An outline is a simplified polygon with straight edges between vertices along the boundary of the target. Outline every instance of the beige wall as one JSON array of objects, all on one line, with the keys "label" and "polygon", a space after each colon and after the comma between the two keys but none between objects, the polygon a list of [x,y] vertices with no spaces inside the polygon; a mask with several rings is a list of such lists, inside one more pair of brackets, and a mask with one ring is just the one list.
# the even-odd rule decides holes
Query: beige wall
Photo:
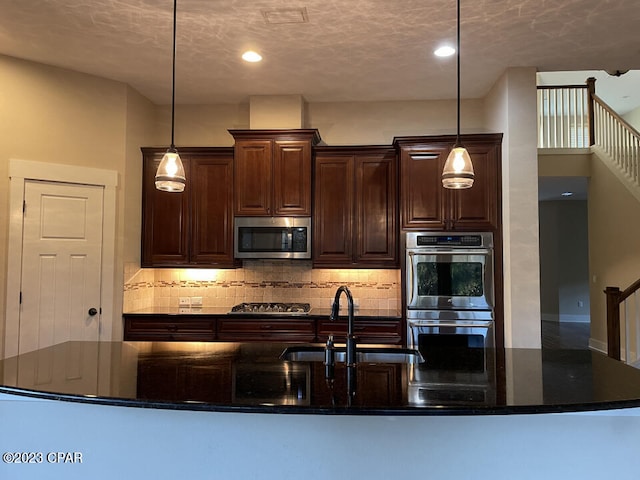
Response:
[{"label": "beige wall", "polygon": [[[0,218],[4,218],[0,231],[0,337],[4,339],[8,220],[8,165],[10,158],[59,164],[78,165],[118,171],[119,185],[117,191],[117,231],[115,292],[121,292],[123,287],[122,270],[126,238],[139,227],[133,226],[140,221],[132,210],[139,210],[139,180],[133,176],[129,185],[135,186],[125,195],[126,184],[125,177],[135,170],[135,162],[139,162],[139,152],[133,154],[136,148],[149,133],[146,128],[137,128],[136,125],[151,124],[153,120],[148,102],[124,84],[88,75],[7,57],[0,55],[0,129],[2,136],[0,148]],[[133,205],[126,203],[133,201],[133,197],[138,197]],[[131,229],[127,228],[127,222],[131,222]]]},{"label": "beige wall", "polygon": [[[318,128],[324,143],[328,145],[390,145],[396,136],[456,134],[456,105],[454,100],[441,101],[421,101],[319,103],[307,104],[305,114],[305,128]],[[485,132],[483,120],[483,101],[478,99],[461,101],[461,133],[476,133]]]},{"label": "beige wall", "polygon": [[624,289],[640,277],[640,202],[625,188],[621,186],[620,182],[598,156],[593,154],[591,165],[592,174],[589,184],[589,246],[591,314],[591,336],[597,348],[606,349],[606,302],[603,290],[608,286],[615,286]]},{"label": "beige wall", "polygon": [[505,346],[516,348],[539,348],[541,343],[540,314],[538,217],[536,101],[536,73],[534,68],[515,68],[509,70],[500,78],[486,98],[486,123],[493,131],[504,132],[502,155],[503,237],[505,296]]},{"label": "beige wall", "polygon": [[639,107],[622,116],[632,127],[633,127],[638,131],[640,131],[640,107]]}]

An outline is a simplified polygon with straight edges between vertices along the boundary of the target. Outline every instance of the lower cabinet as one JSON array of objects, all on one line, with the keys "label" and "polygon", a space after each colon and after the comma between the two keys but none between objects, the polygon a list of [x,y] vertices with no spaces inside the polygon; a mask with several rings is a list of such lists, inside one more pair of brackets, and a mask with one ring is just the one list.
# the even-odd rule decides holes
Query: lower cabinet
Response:
[{"label": "lower cabinet", "polygon": [[186,317],[176,318],[176,316],[129,316],[124,314],[124,341],[214,341],[216,338],[216,320],[210,318]]},{"label": "lower cabinet", "polygon": [[[356,319],[354,326],[354,332],[359,343],[376,344],[403,344],[402,325],[401,319]],[[318,321],[317,332],[318,341],[323,343],[327,341],[329,335],[335,335],[335,342],[342,342],[346,337],[348,324],[346,320],[342,320],[332,321],[323,319]]]},{"label": "lower cabinet", "polygon": [[261,320],[251,319],[236,318],[232,319],[218,319],[218,340],[223,341],[280,341],[287,342],[291,341],[302,342],[314,342],[316,334],[315,320],[309,319],[277,319]]},{"label": "lower cabinet", "polygon": [[[124,341],[192,341],[209,342],[213,341],[244,342],[257,341],[310,343],[315,342],[326,342],[329,335],[334,335],[336,342],[343,343],[347,333],[347,321],[341,319],[333,322],[326,318],[275,318],[264,319],[198,315],[154,315],[124,314]],[[403,321],[398,318],[370,318],[356,319],[355,332],[359,343],[372,344],[390,344],[399,345],[403,343]]]},{"label": "lower cabinet", "polygon": [[141,356],[138,361],[137,392],[139,398],[147,399],[176,400],[182,401],[187,400],[214,403],[228,403],[233,395],[230,389],[232,370],[232,358],[213,360],[209,357],[199,358],[192,356],[168,359],[162,357],[162,354],[147,354]]},{"label": "lower cabinet", "polygon": [[[352,405],[366,407],[401,405],[405,403],[403,387],[403,370],[407,366],[400,364],[376,364],[358,363],[356,369],[356,393],[352,401]],[[313,366],[312,376],[313,380],[313,394],[312,403],[329,405],[347,403],[346,367],[343,362],[336,364],[333,381],[328,383],[325,377],[324,365],[317,361]]]}]

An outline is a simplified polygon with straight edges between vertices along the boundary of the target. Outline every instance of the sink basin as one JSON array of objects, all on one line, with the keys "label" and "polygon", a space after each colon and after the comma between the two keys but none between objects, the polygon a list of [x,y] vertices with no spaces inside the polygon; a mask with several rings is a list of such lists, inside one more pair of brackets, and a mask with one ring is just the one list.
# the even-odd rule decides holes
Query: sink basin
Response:
[{"label": "sink basin", "polygon": [[[419,363],[424,362],[424,359],[418,350],[401,348],[387,347],[365,347],[364,346],[356,348],[356,361],[363,363]],[[292,346],[285,349],[280,356],[281,360],[296,362],[323,362],[325,358],[325,347],[321,346]],[[344,347],[335,347],[335,360],[337,364],[345,361],[346,353]]]}]

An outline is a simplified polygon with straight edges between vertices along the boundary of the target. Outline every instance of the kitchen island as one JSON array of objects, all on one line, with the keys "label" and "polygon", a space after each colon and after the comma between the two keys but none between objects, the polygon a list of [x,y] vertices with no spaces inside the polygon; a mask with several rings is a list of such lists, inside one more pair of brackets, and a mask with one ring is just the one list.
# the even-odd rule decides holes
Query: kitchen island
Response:
[{"label": "kitchen island", "polygon": [[[632,446],[640,426],[640,372],[593,351],[507,350],[485,389],[485,395],[452,395],[452,383],[444,384],[444,394],[430,397],[428,405],[410,394],[419,364],[360,362],[355,397],[349,401],[340,364],[336,365],[334,383],[325,381],[323,363],[281,361],[280,354],[290,344],[161,342],[69,342],[2,361],[3,382],[0,390],[1,450],[5,451],[66,451],[83,453],[83,465],[16,465],[8,462],[0,465],[1,478],[55,478],[63,478],[111,478],[118,474],[169,478],[177,475],[198,478],[343,478],[352,474],[362,478],[395,478],[400,470],[411,476],[428,474],[429,478],[561,478],[593,478],[638,467]],[[456,379],[455,372],[439,377]],[[465,375],[457,374],[462,387]]]}]

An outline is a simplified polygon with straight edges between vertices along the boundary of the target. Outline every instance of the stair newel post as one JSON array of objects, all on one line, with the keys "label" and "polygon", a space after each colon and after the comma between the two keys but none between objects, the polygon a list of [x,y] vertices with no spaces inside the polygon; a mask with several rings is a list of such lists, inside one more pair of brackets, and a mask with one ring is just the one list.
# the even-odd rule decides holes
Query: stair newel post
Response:
[{"label": "stair newel post", "polygon": [[620,304],[621,292],[618,287],[608,287],[603,291],[606,295],[607,323],[607,350],[608,356],[617,360],[620,360]]},{"label": "stair newel post", "polygon": [[592,146],[595,144],[595,113],[594,104],[595,86],[596,78],[590,77],[586,80],[588,95],[588,112],[589,134],[589,145]]}]

